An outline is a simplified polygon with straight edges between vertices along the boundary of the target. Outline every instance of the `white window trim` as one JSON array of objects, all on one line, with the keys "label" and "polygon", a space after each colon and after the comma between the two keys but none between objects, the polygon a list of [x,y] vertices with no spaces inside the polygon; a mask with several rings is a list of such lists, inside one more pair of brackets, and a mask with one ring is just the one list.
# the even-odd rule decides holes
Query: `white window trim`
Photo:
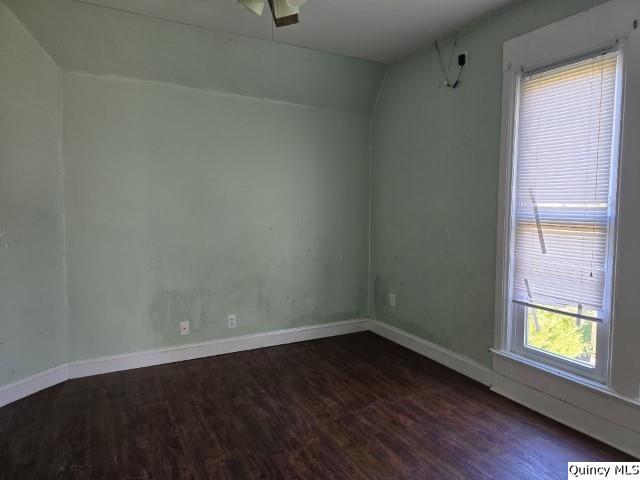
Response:
[{"label": "white window trim", "polygon": [[[635,0],[614,0],[507,42],[504,46],[503,81],[503,96],[498,221],[496,289],[496,315],[494,351],[503,354],[513,355],[512,346],[513,333],[509,321],[511,264],[510,239],[513,154],[519,76],[521,71],[564,61],[617,43],[621,44],[624,58],[630,52],[634,56],[623,64],[623,81],[632,86],[634,98],[638,98],[640,86],[640,68],[629,65],[640,58],[640,36],[632,21],[640,17],[640,3]],[[636,342],[640,341],[640,326],[631,324],[638,318],[638,310],[635,304],[632,311],[628,300],[626,305],[620,305],[613,286],[608,293],[614,298],[609,318],[617,317],[612,326],[613,345],[609,350],[611,368],[597,377],[607,388],[634,399],[640,397],[640,380],[629,372],[622,372],[622,368],[639,359],[640,355],[631,351],[631,342],[622,340],[631,333],[637,335]],[[631,175],[640,179],[640,168],[637,164],[638,141],[633,138],[633,129],[639,127],[640,113],[638,106],[633,106],[623,98],[624,121],[623,134],[626,148],[621,157],[617,175]],[[613,285],[623,282],[638,284],[638,278],[622,277],[615,272],[612,264]],[[640,265],[640,250],[624,252]],[[576,375],[573,381],[582,382],[588,387],[593,383]],[[625,201],[623,181],[616,192]],[[539,364],[540,370],[553,375],[547,364]],[[639,189],[640,185],[630,183],[626,189]],[[626,211],[620,203],[621,216],[625,218]],[[634,240],[640,240],[639,231]],[[628,227],[624,233],[629,234]]]},{"label": "white window trim", "polygon": [[[620,40],[612,44],[600,47],[589,52],[579,52],[571,57],[560,61],[560,65],[568,64],[605,51],[618,52],[620,56],[618,62],[616,84],[615,114],[612,145],[610,200],[610,209],[614,212],[609,217],[607,248],[607,267],[608,277],[605,283],[604,297],[605,301],[603,320],[598,326],[597,347],[598,361],[594,369],[575,361],[529,347],[517,339],[524,337],[526,311],[522,305],[511,304],[511,291],[507,301],[508,317],[506,321],[511,324],[511,335],[507,344],[511,352],[539,363],[596,381],[604,384],[608,384],[610,361],[610,347],[612,316],[613,292],[615,273],[616,234],[619,174],[618,163],[619,165],[621,127],[624,63],[624,43]],[[514,132],[511,139],[513,151],[517,136],[515,119],[519,118],[518,108],[519,94],[519,87],[522,75],[529,71],[554,67],[559,64],[555,59],[551,64],[541,65],[527,64],[525,72],[514,71],[512,77],[517,84],[513,101]],[[509,261],[513,260],[514,232],[514,220],[511,216],[507,221],[507,227],[511,233],[508,240],[510,244]],[[512,215],[514,196],[514,185],[511,183],[508,197],[510,214]],[[513,154],[510,170],[513,170],[515,159]],[[549,57],[556,59],[555,55]]]}]

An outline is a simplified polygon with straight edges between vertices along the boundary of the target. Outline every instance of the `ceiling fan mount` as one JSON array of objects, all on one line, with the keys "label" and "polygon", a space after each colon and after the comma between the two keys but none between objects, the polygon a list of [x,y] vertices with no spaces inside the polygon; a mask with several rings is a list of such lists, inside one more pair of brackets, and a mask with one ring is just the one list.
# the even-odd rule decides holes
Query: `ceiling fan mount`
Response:
[{"label": "ceiling fan mount", "polygon": [[268,3],[271,11],[273,20],[276,27],[282,27],[299,23],[299,18],[300,8],[307,0],[238,0],[238,3],[257,15],[261,16],[264,11],[265,3]]}]

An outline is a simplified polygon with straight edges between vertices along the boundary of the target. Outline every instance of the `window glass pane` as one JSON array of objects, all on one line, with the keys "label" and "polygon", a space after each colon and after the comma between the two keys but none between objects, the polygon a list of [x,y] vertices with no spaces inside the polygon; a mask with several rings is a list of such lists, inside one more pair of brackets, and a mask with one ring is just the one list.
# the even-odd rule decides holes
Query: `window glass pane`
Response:
[{"label": "window glass pane", "polygon": [[[527,307],[526,312],[525,344],[529,347],[542,351],[589,366],[594,367],[596,362],[597,323],[549,311]],[[597,311],[586,311],[582,313],[588,316],[597,317]]]}]

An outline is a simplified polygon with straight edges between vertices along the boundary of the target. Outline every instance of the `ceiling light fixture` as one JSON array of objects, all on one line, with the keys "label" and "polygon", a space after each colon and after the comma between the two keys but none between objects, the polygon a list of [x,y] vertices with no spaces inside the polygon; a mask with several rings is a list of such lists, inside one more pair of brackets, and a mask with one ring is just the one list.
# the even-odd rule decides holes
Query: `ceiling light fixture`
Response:
[{"label": "ceiling light fixture", "polygon": [[238,3],[259,16],[263,14],[265,3],[268,2],[276,28],[299,23],[299,17],[300,7],[308,0],[238,0]]}]

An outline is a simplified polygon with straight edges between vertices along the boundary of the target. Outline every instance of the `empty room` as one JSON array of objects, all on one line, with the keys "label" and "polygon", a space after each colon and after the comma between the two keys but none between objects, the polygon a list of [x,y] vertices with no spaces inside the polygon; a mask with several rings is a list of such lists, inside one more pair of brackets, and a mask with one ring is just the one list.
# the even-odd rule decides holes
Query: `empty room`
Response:
[{"label": "empty room", "polygon": [[0,480],[401,479],[640,480],[640,159],[640,0],[0,0]]}]

